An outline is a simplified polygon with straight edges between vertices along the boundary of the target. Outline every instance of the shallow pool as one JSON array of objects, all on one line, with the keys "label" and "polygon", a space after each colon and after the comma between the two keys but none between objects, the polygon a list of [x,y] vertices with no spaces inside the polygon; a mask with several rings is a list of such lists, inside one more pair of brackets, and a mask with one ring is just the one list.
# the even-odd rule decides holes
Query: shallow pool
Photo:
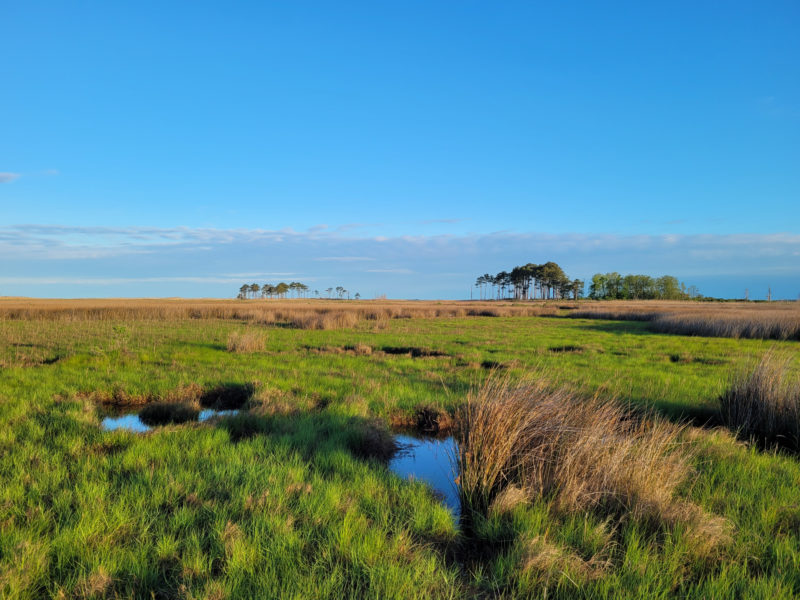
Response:
[{"label": "shallow pool", "polygon": [[460,505],[457,487],[455,481],[457,476],[455,462],[457,447],[455,440],[451,437],[444,438],[416,437],[409,435],[397,435],[395,439],[400,447],[398,451],[390,461],[389,466],[390,470],[401,477],[423,481],[429,485],[435,493],[451,511],[456,518],[460,515]]},{"label": "shallow pool", "polygon": [[[154,428],[143,423],[139,417],[138,412],[131,412],[129,413],[117,413],[104,417],[101,422],[101,427],[105,430],[110,431],[123,429],[139,433],[147,432]],[[234,415],[238,413],[238,410],[221,410],[205,409],[199,412],[198,421],[204,422],[214,417],[221,417]]]}]

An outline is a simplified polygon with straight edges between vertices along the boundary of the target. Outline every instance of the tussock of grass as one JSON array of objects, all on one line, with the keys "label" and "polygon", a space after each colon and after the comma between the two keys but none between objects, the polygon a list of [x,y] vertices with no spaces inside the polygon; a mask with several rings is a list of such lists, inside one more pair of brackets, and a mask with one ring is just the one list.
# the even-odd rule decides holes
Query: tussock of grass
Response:
[{"label": "tussock of grass", "polygon": [[247,383],[223,383],[204,391],[198,399],[200,404],[206,408],[212,408],[216,410],[231,410],[243,408],[253,395],[255,391],[254,385]]},{"label": "tussock of grass", "polygon": [[[487,515],[493,505],[506,503],[504,496],[511,485],[523,491],[529,498],[547,501],[555,512],[563,514],[591,511],[623,520],[631,519],[656,525],[698,527],[704,524],[704,514],[700,509],[677,498],[677,491],[688,479],[692,472],[689,447],[679,441],[683,428],[655,418],[640,418],[614,403],[597,397],[583,398],[563,389],[554,389],[540,382],[514,387],[506,381],[492,380],[471,396],[458,419],[457,437],[459,442],[459,487],[463,507],[474,514]],[[718,535],[712,542],[709,536],[704,542],[714,544],[722,538]]]},{"label": "tussock of grass", "polygon": [[248,353],[264,351],[266,344],[266,337],[264,331],[250,331],[242,332],[234,331],[229,336],[227,342],[227,351],[232,352]]},{"label": "tussock of grass", "polygon": [[792,376],[790,369],[791,356],[768,353],[750,370],[741,373],[735,377],[730,387],[720,398],[720,411],[723,422],[741,436],[747,438],[754,438],[760,442],[770,444],[778,444],[794,450],[800,450],[800,387],[797,376]]},{"label": "tussock of grass", "polygon": [[370,345],[362,343],[357,344],[345,346],[345,351],[350,351],[357,355],[362,356],[368,356],[373,353],[373,349]]},{"label": "tussock of grass", "polygon": [[393,435],[380,421],[374,421],[360,424],[352,439],[351,446],[352,452],[357,456],[363,458],[372,458],[381,461],[387,461],[397,451],[398,447]]}]

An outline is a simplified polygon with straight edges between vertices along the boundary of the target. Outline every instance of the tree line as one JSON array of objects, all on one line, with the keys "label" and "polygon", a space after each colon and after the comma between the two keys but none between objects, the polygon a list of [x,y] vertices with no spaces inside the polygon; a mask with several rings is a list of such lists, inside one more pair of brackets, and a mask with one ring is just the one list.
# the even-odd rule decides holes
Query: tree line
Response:
[{"label": "tree line", "polygon": [[495,298],[500,299],[511,298],[519,300],[550,299],[572,298],[578,299],[584,296],[584,282],[579,279],[570,279],[556,262],[549,261],[541,265],[532,263],[515,267],[509,271],[502,271],[495,275],[485,274],[478,277],[475,284],[480,290],[481,299]]},{"label": "tree line", "polygon": [[[240,288],[236,298],[242,300],[250,298],[279,298],[284,299],[289,295],[293,294],[297,298],[306,298],[310,296],[310,291],[308,286],[300,282],[294,282],[288,283],[282,282],[275,285],[266,283],[268,284],[259,285],[258,283],[244,284]],[[340,285],[335,288],[331,287],[324,290],[328,298],[350,299],[350,292]],[[317,299],[321,297],[319,289],[312,292]],[[358,292],[353,296],[357,301],[361,297]]]},{"label": "tree line", "polygon": [[624,276],[616,272],[602,274],[598,273],[593,276],[590,285],[589,297],[594,299],[699,299],[703,297],[694,285],[687,287],[675,277],[666,275],[656,278],[646,275],[629,274]]},{"label": "tree line", "polygon": [[[557,263],[550,261],[543,264],[528,263],[493,275],[487,273],[478,277],[474,285],[480,289],[480,299],[514,299],[518,300],[579,299],[584,296],[585,286],[584,281],[568,277]],[[634,274],[624,275],[615,272],[609,273],[598,273],[593,276],[589,288],[589,299],[703,299],[696,286],[687,286],[675,277],[667,275],[655,278],[647,275]]]}]

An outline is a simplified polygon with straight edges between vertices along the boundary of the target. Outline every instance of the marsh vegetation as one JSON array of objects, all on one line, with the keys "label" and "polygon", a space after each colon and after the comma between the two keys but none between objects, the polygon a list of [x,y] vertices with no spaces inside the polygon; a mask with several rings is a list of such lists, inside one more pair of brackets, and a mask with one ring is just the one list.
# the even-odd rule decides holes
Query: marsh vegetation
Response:
[{"label": "marsh vegetation", "polygon": [[[632,313],[656,309],[706,319],[707,305],[569,304],[357,302],[293,301],[3,301],[0,309],[0,597],[248,598],[262,595],[338,597],[741,597],[793,598],[800,593],[800,509],[797,502],[800,468],[792,431],[800,359],[795,341],[665,334],[652,330],[652,320],[613,320],[575,316],[588,308]],[[417,431],[457,441],[459,515],[445,504],[434,486],[392,468],[403,456],[404,436]],[[101,426],[110,409],[152,413],[158,423],[144,435]],[[771,310],[796,319],[793,306],[717,306],[726,318],[763,319]],[[331,328],[299,327],[336,310],[351,315]],[[223,418],[201,420],[205,410],[228,411]]]}]

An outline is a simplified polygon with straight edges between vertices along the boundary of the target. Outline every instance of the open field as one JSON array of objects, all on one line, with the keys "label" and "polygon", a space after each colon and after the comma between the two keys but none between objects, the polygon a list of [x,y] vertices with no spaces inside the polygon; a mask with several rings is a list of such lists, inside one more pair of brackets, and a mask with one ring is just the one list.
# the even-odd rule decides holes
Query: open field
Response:
[{"label": "open field", "polygon": [[[706,323],[716,320],[796,322],[799,304],[600,303],[559,301],[544,305],[497,302],[79,300],[75,301],[0,299],[0,597],[19,598],[486,597],[591,597],[792,598],[800,595],[800,463],[796,452],[738,438],[725,427],[719,404],[734,379],[769,352],[785,357],[784,376],[798,377],[800,360],[796,338],[749,340],[747,335],[703,337],[697,327],[670,333],[653,330],[658,319],[610,320],[648,311]],[[459,523],[425,484],[398,479],[386,466],[393,449],[391,425],[451,427],[468,422],[488,441],[511,407],[528,417],[524,428],[514,430],[520,419],[507,420],[507,430],[522,441],[470,482],[474,500]],[[189,419],[141,434],[100,429],[101,418],[110,407],[149,407],[153,422]],[[242,409],[234,416],[194,423],[193,414],[205,407]],[[554,468],[542,471],[535,459],[543,455]],[[489,491],[487,480],[504,481]]]}]

